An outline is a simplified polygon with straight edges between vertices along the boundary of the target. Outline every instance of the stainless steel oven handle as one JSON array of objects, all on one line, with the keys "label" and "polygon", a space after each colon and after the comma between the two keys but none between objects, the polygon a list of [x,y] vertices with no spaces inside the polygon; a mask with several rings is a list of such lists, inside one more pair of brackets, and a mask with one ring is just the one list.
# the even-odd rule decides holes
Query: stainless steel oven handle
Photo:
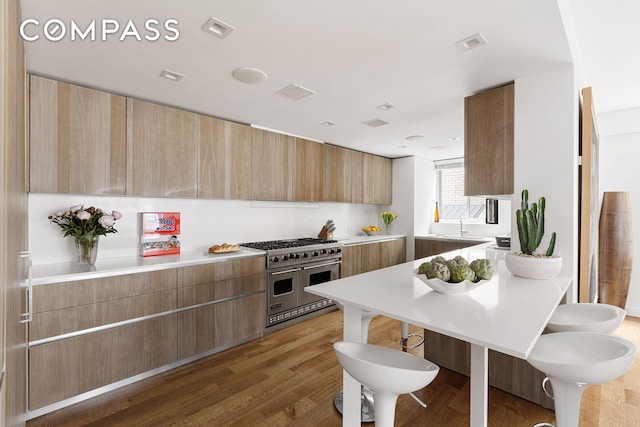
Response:
[{"label": "stainless steel oven handle", "polygon": [[296,269],[283,270],[285,271],[270,272],[269,274],[274,276],[289,273],[296,272],[301,270],[301,268],[294,268]]},{"label": "stainless steel oven handle", "polygon": [[341,264],[342,261],[340,260],[332,262],[326,263],[311,266],[307,266],[303,267],[304,270],[308,270],[334,265]]}]

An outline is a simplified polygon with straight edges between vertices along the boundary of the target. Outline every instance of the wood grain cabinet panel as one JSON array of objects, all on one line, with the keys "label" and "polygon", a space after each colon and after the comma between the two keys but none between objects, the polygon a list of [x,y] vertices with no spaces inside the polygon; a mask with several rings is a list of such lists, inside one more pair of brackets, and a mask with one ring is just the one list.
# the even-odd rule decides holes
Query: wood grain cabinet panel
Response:
[{"label": "wood grain cabinet panel", "polygon": [[29,351],[29,408],[33,410],[115,382],[177,361],[177,320],[174,314],[49,343],[32,347]]},{"label": "wood grain cabinet panel", "polygon": [[170,197],[197,197],[198,148],[198,115],[193,113],[135,99],[127,98],[127,195]]},{"label": "wood grain cabinet panel", "polygon": [[371,156],[373,173],[367,173],[367,179],[373,184],[371,200],[369,201],[365,201],[365,203],[381,204],[392,204],[393,164],[391,159],[379,156]]},{"label": "wood grain cabinet panel", "polygon": [[264,330],[266,315],[266,298],[264,293],[262,294],[254,295],[215,304],[215,347],[222,347],[257,336]]},{"label": "wood grain cabinet panel", "polygon": [[30,76],[30,192],[125,195],[126,178],[126,98],[124,97],[36,76]]},{"label": "wood grain cabinet panel", "polygon": [[406,238],[401,238],[361,244],[350,245],[343,247],[343,253],[341,271],[342,278],[380,269],[406,262]]},{"label": "wood grain cabinet panel", "polygon": [[434,239],[423,239],[415,238],[415,259],[420,259],[426,257],[438,255],[447,252],[473,246],[478,244],[481,242],[475,241],[454,240]]},{"label": "wood grain cabinet panel", "polygon": [[331,144],[324,144],[325,152],[324,184],[323,193],[323,201],[345,202],[350,203],[352,199],[351,151]]},{"label": "wood grain cabinet panel", "polygon": [[252,128],[252,197],[256,200],[280,200],[285,201],[293,199],[294,138],[290,136],[260,129]]},{"label": "wood grain cabinet panel", "polygon": [[465,98],[465,135],[464,140],[465,192],[466,196],[481,195],[500,195],[513,194],[514,176],[514,85],[510,84]]},{"label": "wood grain cabinet panel", "polygon": [[319,143],[299,138],[294,138],[294,159],[293,178],[292,182],[293,186],[293,200],[298,201],[309,201],[314,202],[322,200],[323,177],[324,171],[324,144]]},{"label": "wood grain cabinet panel", "polygon": [[199,119],[198,198],[250,199],[252,195],[251,189],[252,155],[251,127],[249,126],[200,115]]}]

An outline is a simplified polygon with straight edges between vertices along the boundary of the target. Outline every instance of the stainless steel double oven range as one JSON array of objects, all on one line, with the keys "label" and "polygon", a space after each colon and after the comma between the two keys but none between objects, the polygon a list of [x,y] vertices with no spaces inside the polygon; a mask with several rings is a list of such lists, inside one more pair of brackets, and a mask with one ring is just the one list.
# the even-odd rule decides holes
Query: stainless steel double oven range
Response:
[{"label": "stainless steel double oven range", "polygon": [[324,298],[305,292],[304,288],[340,278],[340,265],[342,261],[342,244],[335,240],[328,240],[312,238],[302,238],[298,239],[243,243],[240,246],[266,251],[266,278],[267,290],[266,327],[284,326],[284,323],[307,316],[315,315],[335,309],[335,304],[332,300]]}]

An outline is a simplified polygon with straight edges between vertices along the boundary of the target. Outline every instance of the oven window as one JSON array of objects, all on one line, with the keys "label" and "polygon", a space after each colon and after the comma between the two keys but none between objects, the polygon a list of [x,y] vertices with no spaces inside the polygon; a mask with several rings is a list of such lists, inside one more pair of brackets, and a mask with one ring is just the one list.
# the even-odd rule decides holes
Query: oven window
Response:
[{"label": "oven window", "polygon": [[273,288],[273,292],[274,296],[282,295],[290,293],[293,291],[293,278],[287,278],[289,279],[278,280],[274,282]]},{"label": "oven window", "polygon": [[329,271],[325,271],[311,274],[309,277],[309,286],[311,286],[331,281],[331,274],[332,274],[331,270],[327,270]]}]

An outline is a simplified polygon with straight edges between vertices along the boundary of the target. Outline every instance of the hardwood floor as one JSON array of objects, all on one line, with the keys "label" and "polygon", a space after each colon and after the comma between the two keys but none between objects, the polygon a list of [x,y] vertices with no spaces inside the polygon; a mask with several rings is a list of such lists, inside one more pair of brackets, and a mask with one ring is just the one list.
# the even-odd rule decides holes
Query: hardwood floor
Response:
[{"label": "hardwood floor", "polygon": [[[342,313],[336,311],[268,335],[263,338],[206,358],[114,391],[29,421],[27,427],[52,426],[328,426],[341,426],[341,417],[332,404],[336,393],[341,387],[342,371],[333,353],[332,343],[342,339]],[[399,397],[396,410],[396,426],[469,426],[469,383],[468,378],[442,368],[433,383],[415,394],[429,405],[425,410],[407,394]],[[640,426],[640,360],[637,359],[631,369],[622,377],[605,385],[589,387],[582,398],[580,427],[623,426]],[[489,426],[531,426],[538,422],[554,422],[554,412],[492,388],[489,397]],[[378,315],[371,323],[368,342],[399,348],[400,331],[399,322]],[[640,319],[628,318],[617,333],[640,345]],[[422,347],[410,351],[420,356]],[[411,333],[421,333],[418,328],[412,327]]]}]

